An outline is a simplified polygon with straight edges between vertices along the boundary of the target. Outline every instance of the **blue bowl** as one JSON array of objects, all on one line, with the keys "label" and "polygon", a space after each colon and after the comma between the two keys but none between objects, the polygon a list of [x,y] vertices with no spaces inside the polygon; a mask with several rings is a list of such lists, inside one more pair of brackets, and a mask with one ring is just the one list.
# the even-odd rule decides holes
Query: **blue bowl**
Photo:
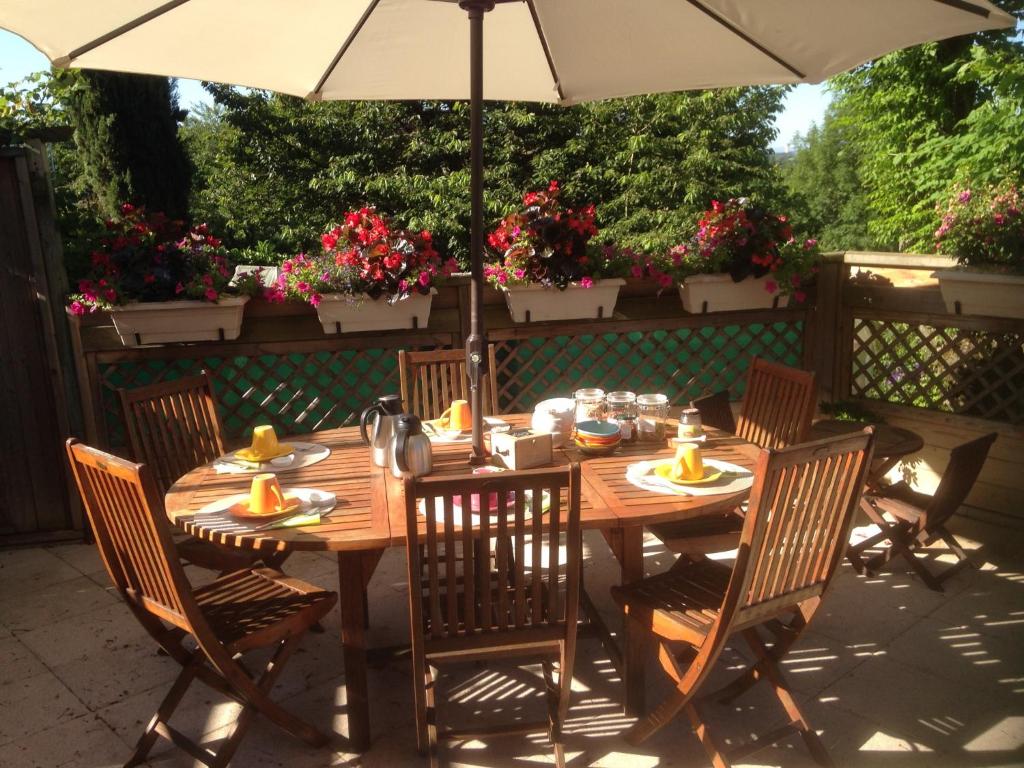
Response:
[{"label": "blue bowl", "polygon": [[619,429],[618,424],[606,421],[590,420],[577,423],[576,428],[577,432],[586,435],[603,438],[610,438],[619,434]]}]

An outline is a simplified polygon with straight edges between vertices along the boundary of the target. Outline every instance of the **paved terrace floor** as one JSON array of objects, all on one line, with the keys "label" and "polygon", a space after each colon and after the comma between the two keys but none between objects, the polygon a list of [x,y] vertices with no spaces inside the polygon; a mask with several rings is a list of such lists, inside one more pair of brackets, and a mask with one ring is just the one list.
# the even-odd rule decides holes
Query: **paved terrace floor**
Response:
[{"label": "paved terrace floor", "polygon": [[[1024,533],[958,519],[955,528],[970,545],[981,568],[961,573],[948,582],[946,594],[934,593],[900,567],[874,578],[859,577],[845,564],[815,621],[784,665],[808,715],[839,766],[1024,766]],[[92,767],[121,765],[178,670],[172,661],[158,654],[111,589],[94,548],[82,544],[0,552],[0,766]],[[337,614],[331,615],[325,634],[310,634],[277,685],[276,694],[294,710],[338,734],[334,748],[315,751],[258,719],[232,764],[247,768],[335,766],[401,766],[422,764],[415,755],[409,665],[401,662],[370,672],[374,745],[363,757],[344,752],[345,704]],[[570,766],[706,766],[710,762],[682,718],[636,749],[619,737],[630,723],[618,705],[619,681],[598,642],[584,638],[576,666],[572,707],[567,725],[567,754]],[[442,680],[449,697],[441,716],[449,723],[466,718],[507,717],[512,711],[542,716],[538,669],[469,666]],[[371,585],[371,644],[395,644],[407,637],[403,551],[388,551]],[[544,736],[472,742],[445,752],[450,764],[504,768],[551,761]],[[211,746],[228,734],[238,706],[196,684],[171,722]],[[769,730],[783,719],[781,710],[759,686],[730,706],[717,706],[713,716],[733,739]],[[616,570],[601,537],[587,536],[586,584],[610,615],[614,612],[606,591]],[[313,583],[336,589],[335,561],[326,555],[293,556],[286,570]],[[798,738],[748,757],[744,765],[800,767],[813,764]],[[193,765],[192,759],[159,742],[148,765],[171,768]],[[646,545],[650,572],[660,571],[672,560],[652,538]],[[747,661],[739,647],[719,663],[718,678]],[[652,662],[649,672],[649,701],[664,693],[663,677]]]}]

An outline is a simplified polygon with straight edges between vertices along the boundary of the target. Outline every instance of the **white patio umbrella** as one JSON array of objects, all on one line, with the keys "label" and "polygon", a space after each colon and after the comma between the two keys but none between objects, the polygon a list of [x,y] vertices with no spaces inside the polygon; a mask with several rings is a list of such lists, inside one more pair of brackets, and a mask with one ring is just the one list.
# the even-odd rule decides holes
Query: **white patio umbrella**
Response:
[{"label": "white patio umbrella", "polygon": [[[469,99],[471,103],[472,192],[471,259],[472,276],[471,335],[467,343],[474,419],[473,448],[476,457],[483,455],[479,381],[485,345],[481,308],[483,235],[482,100],[523,100],[567,105],[635,94],[746,85],[816,82],[893,50],[932,40],[1015,25],[1015,19],[984,0],[457,0],[121,0],[0,0],[0,26],[26,38],[59,67],[82,67],[193,78],[254,87],[315,99]],[[483,15],[488,14],[488,36],[483,38]]]}]

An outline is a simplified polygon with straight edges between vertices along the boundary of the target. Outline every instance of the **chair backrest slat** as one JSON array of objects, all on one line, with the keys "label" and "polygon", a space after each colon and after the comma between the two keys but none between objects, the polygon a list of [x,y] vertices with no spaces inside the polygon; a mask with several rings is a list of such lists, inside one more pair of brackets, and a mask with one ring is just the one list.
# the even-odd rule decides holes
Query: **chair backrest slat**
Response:
[{"label": "chair backrest slat", "polygon": [[741,412],[736,424],[736,434],[746,440],[765,448],[781,448],[806,441],[815,410],[815,373],[792,368],[756,357],[752,360]]},{"label": "chair backrest slat", "polygon": [[145,465],[132,463],[82,444],[72,439],[68,441],[67,451],[74,475],[103,560],[113,582],[131,604],[192,632],[193,606],[187,580],[176,554],[168,526],[161,517],[157,491]]},{"label": "chair backrest slat", "polygon": [[868,431],[794,446],[786,449],[761,451],[736,563],[719,620],[724,632],[733,624],[743,625],[790,610],[803,601],[822,594],[841,560],[866,477],[873,441],[873,431]]},{"label": "chair backrest slat", "polygon": [[997,433],[989,433],[952,449],[950,459],[925,514],[924,529],[930,530],[945,523],[966,500],[983,468],[992,445],[997,438]]},{"label": "chair backrest slat", "polygon": [[[437,419],[454,399],[470,399],[469,381],[466,369],[464,349],[416,351],[400,350],[398,358],[402,401],[406,409],[424,419]],[[495,352],[493,344],[488,346],[489,373],[483,375],[481,381],[484,415],[494,415],[498,414],[497,393],[495,382]]]},{"label": "chair backrest slat", "polygon": [[226,451],[211,380],[207,372],[198,375],[128,390],[120,390],[123,412],[133,457],[151,468],[160,493],[165,493],[178,478],[196,467],[214,460]]},{"label": "chair backrest slat", "polygon": [[422,617],[428,618],[427,648],[432,640],[466,639],[485,634],[546,629],[563,631],[568,617],[575,621],[576,609],[569,602],[579,598],[580,529],[579,516],[579,465],[563,469],[545,469],[447,477],[409,478],[405,482],[411,613],[421,623],[412,630],[423,634]]}]

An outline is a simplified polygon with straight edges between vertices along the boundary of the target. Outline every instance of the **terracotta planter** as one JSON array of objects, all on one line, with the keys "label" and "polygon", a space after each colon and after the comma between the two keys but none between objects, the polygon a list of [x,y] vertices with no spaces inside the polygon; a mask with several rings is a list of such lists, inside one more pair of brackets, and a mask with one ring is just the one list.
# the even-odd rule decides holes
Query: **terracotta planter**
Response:
[{"label": "terracotta planter", "polygon": [[730,275],[722,273],[687,277],[679,287],[679,291],[684,310],[696,314],[706,312],[733,311],[787,306],[789,297],[778,292],[770,292],[764,287],[770,277],[748,277],[735,283]]},{"label": "terracotta planter", "polygon": [[429,294],[414,294],[393,304],[388,304],[384,298],[372,299],[365,295],[355,296],[337,293],[323,295],[317,309],[318,316],[325,333],[340,333],[423,328],[427,327],[432,300],[437,290],[432,288]]},{"label": "terracotta planter", "polygon": [[244,309],[249,296],[238,297],[222,297],[217,303],[194,300],[131,303],[110,311],[111,318],[123,345],[129,347],[180,342],[231,340],[239,338]]},{"label": "terracotta planter", "polygon": [[978,315],[1024,319],[1024,276],[955,269],[937,271],[932,275],[938,279],[941,293],[948,312],[952,314]]},{"label": "terracotta planter", "polygon": [[618,278],[596,280],[589,289],[572,284],[564,290],[540,285],[512,286],[501,286],[513,321],[518,322],[531,322],[579,319],[612,318],[620,287],[626,282]]}]

